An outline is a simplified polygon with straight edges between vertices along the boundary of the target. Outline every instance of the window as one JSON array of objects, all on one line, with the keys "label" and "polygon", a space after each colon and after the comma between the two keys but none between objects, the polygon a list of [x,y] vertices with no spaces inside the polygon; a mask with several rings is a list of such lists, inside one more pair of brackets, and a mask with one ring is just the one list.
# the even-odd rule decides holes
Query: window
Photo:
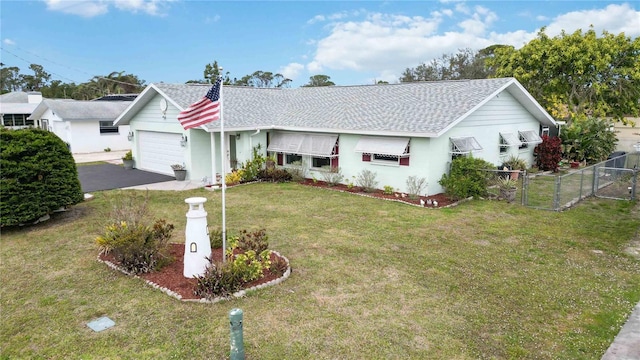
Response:
[{"label": "window", "polygon": [[330,167],[331,165],[331,158],[329,157],[312,157],[312,167],[315,168]]},{"label": "window", "polygon": [[372,154],[372,161],[375,162],[387,162],[391,164],[398,164],[399,162],[399,157],[394,155],[374,154]]},{"label": "window", "polygon": [[514,133],[502,133],[501,131],[500,136],[500,153],[505,153],[508,151],[508,147],[516,146],[520,147],[522,143],[519,139],[519,136]]},{"label": "window", "polygon": [[4,114],[3,117],[3,125],[7,127],[13,126],[13,114]]},{"label": "window", "polygon": [[322,134],[312,134],[280,132],[270,133],[267,151],[277,154],[277,161],[278,165],[294,165],[294,163],[305,163],[307,167],[319,169],[329,167],[337,167],[338,161],[338,135]]},{"label": "window", "polygon": [[478,142],[474,137],[458,137],[454,138],[450,138],[451,148],[451,154],[468,154],[474,151],[480,151],[483,149]]},{"label": "window", "polygon": [[302,162],[302,156],[298,154],[286,154],[285,159],[285,163],[286,165],[290,165],[296,162]]},{"label": "window", "polygon": [[519,147],[519,149],[526,149],[529,145],[533,145],[538,144],[542,142],[542,140],[538,134],[535,131],[529,130],[525,131],[519,131],[519,138],[522,143]]},{"label": "window", "polygon": [[119,132],[119,127],[117,126],[113,126],[112,122],[110,121],[100,121],[99,126],[100,124],[100,133],[103,134],[118,134]]},{"label": "window", "polygon": [[28,114],[4,114],[2,120],[2,124],[7,127],[20,126],[34,126],[34,120],[28,120]]},{"label": "window", "polygon": [[409,144],[410,138],[376,137],[362,136],[356,145],[355,152],[362,152],[362,161],[380,164],[409,166]]}]

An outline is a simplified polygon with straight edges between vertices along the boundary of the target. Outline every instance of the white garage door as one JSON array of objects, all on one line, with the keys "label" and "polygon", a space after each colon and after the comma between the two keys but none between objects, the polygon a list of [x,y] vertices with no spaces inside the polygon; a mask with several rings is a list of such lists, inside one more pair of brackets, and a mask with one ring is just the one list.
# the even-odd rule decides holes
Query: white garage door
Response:
[{"label": "white garage door", "polygon": [[157,132],[145,131],[138,131],[138,139],[140,152],[139,161],[136,161],[136,167],[143,170],[169,175],[173,175],[172,164],[184,164],[184,148],[180,146],[181,134]]}]

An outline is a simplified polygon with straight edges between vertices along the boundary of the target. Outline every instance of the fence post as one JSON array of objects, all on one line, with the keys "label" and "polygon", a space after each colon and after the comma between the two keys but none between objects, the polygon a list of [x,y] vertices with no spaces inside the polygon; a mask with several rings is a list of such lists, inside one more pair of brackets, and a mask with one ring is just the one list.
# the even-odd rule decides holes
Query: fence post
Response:
[{"label": "fence post", "polygon": [[528,202],[528,182],[529,182],[527,170],[525,169],[523,173],[522,186],[521,201],[521,205],[524,206],[529,203]]},{"label": "fence post", "polygon": [[243,311],[238,308],[234,308],[229,312],[230,326],[230,360],[244,360],[245,356],[243,340]]},{"label": "fence post", "polygon": [[638,180],[637,182],[638,174],[639,170],[635,170],[634,169],[633,174],[631,181],[631,194],[630,200],[634,200],[636,196],[637,192],[637,188]]}]

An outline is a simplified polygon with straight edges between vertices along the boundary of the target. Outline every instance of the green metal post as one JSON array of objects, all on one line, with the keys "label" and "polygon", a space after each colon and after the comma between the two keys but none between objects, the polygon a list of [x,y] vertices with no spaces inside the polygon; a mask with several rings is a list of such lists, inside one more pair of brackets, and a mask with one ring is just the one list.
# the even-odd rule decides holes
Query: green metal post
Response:
[{"label": "green metal post", "polygon": [[245,356],[243,340],[243,311],[238,308],[234,308],[229,312],[230,326],[230,360],[244,360]]}]

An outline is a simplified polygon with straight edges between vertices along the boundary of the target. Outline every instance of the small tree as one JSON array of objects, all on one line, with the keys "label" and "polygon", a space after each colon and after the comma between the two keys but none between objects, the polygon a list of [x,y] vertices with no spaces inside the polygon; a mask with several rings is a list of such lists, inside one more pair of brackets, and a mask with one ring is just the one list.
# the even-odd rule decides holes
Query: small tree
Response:
[{"label": "small tree", "polygon": [[534,152],[536,155],[536,163],[539,169],[543,171],[552,171],[557,172],[558,170],[559,164],[562,159],[561,139],[558,137],[550,137],[547,135],[542,135],[542,143],[541,143],[535,147]]},{"label": "small tree", "polygon": [[3,127],[0,131],[0,166],[2,170],[0,176],[0,190],[3,198],[0,204],[1,214],[0,226],[11,226],[31,222],[56,210],[83,201],[83,195],[74,160],[64,141],[51,132],[32,128],[16,130],[9,130]]}]

